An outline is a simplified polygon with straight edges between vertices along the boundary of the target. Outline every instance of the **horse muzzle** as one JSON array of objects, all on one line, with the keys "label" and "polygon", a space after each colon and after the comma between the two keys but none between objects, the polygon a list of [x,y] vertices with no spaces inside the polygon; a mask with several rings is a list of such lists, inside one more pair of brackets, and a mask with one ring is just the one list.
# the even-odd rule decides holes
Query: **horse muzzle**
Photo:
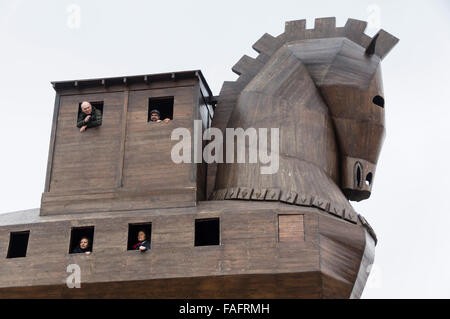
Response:
[{"label": "horse muzzle", "polygon": [[348,200],[359,201],[366,199],[370,197],[375,173],[376,165],[365,160],[358,158],[346,157],[342,160],[341,173],[341,187]]}]

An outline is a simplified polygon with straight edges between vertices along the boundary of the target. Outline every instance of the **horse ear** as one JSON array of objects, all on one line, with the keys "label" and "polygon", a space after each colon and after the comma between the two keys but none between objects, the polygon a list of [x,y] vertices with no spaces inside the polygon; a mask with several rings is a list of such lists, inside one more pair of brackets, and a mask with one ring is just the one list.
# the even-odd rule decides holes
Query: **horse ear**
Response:
[{"label": "horse ear", "polygon": [[372,40],[367,47],[365,53],[368,55],[372,55],[374,54],[378,56],[382,59],[386,56],[393,47],[398,43],[399,39],[387,32],[382,29],[372,38]]}]

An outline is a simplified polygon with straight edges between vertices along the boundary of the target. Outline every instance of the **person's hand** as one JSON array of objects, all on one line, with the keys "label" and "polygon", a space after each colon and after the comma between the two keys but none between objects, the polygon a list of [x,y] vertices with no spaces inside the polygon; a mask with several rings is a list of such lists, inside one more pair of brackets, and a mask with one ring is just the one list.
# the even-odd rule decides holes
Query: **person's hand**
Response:
[{"label": "person's hand", "polygon": [[85,253],[86,255],[90,255],[92,253],[90,251],[86,251]]},{"label": "person's hand", "polygon": [[80,132],[84,132],[86,130],[87,126],[83,126],[80,128]]},{"label": "person's hand", "polygon": [[165,121],[163,122],[167,123],[171,120],[168,118],[167,118],[163,120]]},{"label": "person's hand", "polygon": [[90,120],[91,116],[92,115],[88,115],[85,119],[84,122],[86,123]]},{"label": "person's hand", "polygon": [[146,250],[146,247],[144,246],[140,246],[139,249],[142,253],[143,252]]}]

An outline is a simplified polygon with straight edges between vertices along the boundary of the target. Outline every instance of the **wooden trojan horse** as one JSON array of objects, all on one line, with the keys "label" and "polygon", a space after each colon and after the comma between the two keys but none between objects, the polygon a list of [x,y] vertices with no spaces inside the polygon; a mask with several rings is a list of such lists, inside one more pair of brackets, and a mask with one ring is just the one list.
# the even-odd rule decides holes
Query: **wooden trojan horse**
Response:
[{"label": "wooden trojan horse", "polygon": [[[382,88],[380,62],[399,40],[382,30],[372,38],[364,34],[366,22],[349,19],[344,27],[336,27],[334,18],[316,19],[314,29],[305,29],[305,20],[287,22],[285,32],[276,37],[265,34],[252,47],[260,53],[256,59],[244,56],[232,69],[241,76],[235,82],[225,82],[218,97],[213,97],[200,70],[149,75],[55,82],[56,98],[46,182],[40,209],[36,209],[0,215],[0,297],[111,298],[360,298],[374,259],[375,233],[364,218],[353,209],[348,200],[360,201],[370,196],[377,162],[384,136],[384,97]],[[171,159],[172,131],[181,126],[194,133],[196,120],[200,120],[203,131],[211,127],[219,128],[225,136],[228,128],[279,128],[279,148],[267,150],[279,157],[278,169],[271,174],[262,174],[263,163],[174,163]],[[103,112],[102,125],[82,133],[75,125],[82,101],[89,101]],[[134,250],[133,246],[138,229],[146,231],[151,248],[144,253]],[[158,108],[173,120],[168,123],[150,123],[148,115],[151,109]],[[88,255],[72,253],[82,236],[90,237],[92,253]],[[77,269],[81,288],[74,288],[68,282],[72,269]],[[215,99],[217,103],[213,117],[212,103]],[[251,151],[248,143],[243,147]]]}]

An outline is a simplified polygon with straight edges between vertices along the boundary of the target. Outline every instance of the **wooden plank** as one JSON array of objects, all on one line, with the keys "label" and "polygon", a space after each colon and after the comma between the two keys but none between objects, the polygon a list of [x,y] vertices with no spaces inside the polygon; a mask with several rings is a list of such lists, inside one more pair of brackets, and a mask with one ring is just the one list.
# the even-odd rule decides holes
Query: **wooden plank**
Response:
[{"label": "wooden plank", "polygon": [[[54,159],[52,163],[52,173],[49,186],[49,193],[54,189],[62,191],[95,188],[95,189],[110,188],[116,185],[118,154],[120,147],[120,117],[123,104],[123,92],[114,93],[68,96],[61,97],[56,133],[56,140],[54,148]],[[81,134],[76,126],[78,111],[78,105],[82,100],[95,101],[104,101],[102,125],[96,128],[88,129]],[[67,163],[85,163],[85,167],[77,165],[69,167]],[[97,162],[98,155],[102,159]]]},{"label": "wooden plank", "polygon": [[305,240],[304,227],[304,215],[278,215],[278,236],[279,242],[290,242],[303,241]]},{"label": "wooden plank", "polygon": [[[194,85],[199,80],[194,78],[195,79],[180,79],[176,81],[171,80],[165,81],[156,81],[148,82],[148,84],[144,82],[140,83],[131,83],[127,86],[130,91],[138,91],[152,89],[168,89],[176,87],[189,87]],[[69,96],[83,94],[88,94],[111,93],[121,92],[125,89],[123,83],[119,84],[115,84],[106,86],[90,87],[69,88],[59,91],[60,96]]]},{"label": "wooden plank", "polygon": [[56,136],[57,124],[59,114],[60,102],[60,96],[57,92],[55,99],[54,110],[53,116],[51,133],[48,159],[46,176],[45,183],[44,192],[48,192],[50,188],[50,183],[52,171],[53,163],[54,152]]},{"label": "wooden plank", "polygon": [[[190,290],[195,291],[199,279],[208,278],[201,286],[210,287],[205,291],[195,293],[209,293],[215,296],[255,297],[259,293],[269,297],[271,289],[276,289],[275,297],[285,296],[298,297],[348,297],[363,254],[365,242],[361,226],[351,224],[333,217],[327,216],[315,209],[271,202],[247,201],[227,201],[223,202],[201,202],[199,206],[175,209],[160,209],[60,216],[47,216],[30,224],[6,225],[0,226],[0,252],[6,252],[9,231],[30,230],[30,239],[26,258],[11,260],[1,257],[0,296],[6,297],[19,292],[37,297],[41,294],[39,287],[46,286],[50,291],[52,285],[58,285],[67,278],[65,265],[76,263],[81,267],[85,297],[93,297],[101,284],[125,287],[137,282],[142,286],[142,282],[161,281],[160,293],[169,293],[167,285],[183,278],[194,283]],[[220,217],[221,229],[221,245],[194,247],[194,231],[195,219]],[[95,226],[93,253],[89,256],[68,254],[71,227]],[[152,223],[151,250],[144,254],[127,250],[128,228],[129,223]],[[303,221],[304,225],[305,240],[278,243],[278,217],[292,217],[296,223]],[[222,278],[245,277],[243,281],[238,279],[228,282],[226,287],[211,285],[215,276]],[[169,294],[181,297],[178,287]],[[252,289],[242,292],[242,287],[251,283]],[[116,290],[114,296],[124,296],[124,290]],[[280,223],[292,228],[290,220]],[[349,271],[348,265],[355,265],[354,271]],[[258,279],[254,274],[266,274]],[[285,276],[271,279],[266,276]],[[52,296],[58,292],[46,291]],[[91,285],[97,289],[85,289]],[[322,241],[314,240],[320,236]]]},{"label": "wooden plank", "polygon": [[123,185],[122,181],[123,179],[123,170],[125,155],[125,145],[127,132],[126,129],[127,125],[128,107],[129,95],[129,91],[128,89],[124,91],[124,100],[122,114],[121,119],[122,123],[121,130],[121,141],[119,155],[119,160],[117,176],[117,182],[116,186],[120,189]]}]

